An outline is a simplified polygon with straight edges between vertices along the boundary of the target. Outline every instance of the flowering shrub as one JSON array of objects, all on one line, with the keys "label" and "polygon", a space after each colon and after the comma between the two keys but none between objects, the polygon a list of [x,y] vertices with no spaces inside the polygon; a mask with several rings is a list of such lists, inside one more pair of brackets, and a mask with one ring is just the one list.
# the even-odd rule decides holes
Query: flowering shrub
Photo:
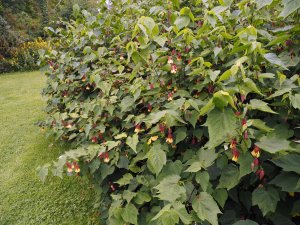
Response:
[{"label": "flowering shrub", "polygon": [[[97,17],[74,6],[74,20],[62,24],[55,30],[49,27],[49,32],[52,37],[53,49],[42,56],[49,65],[48,84],[42,93],[48,97],[46,110],[49,116],[45,124],[58,139],[72,143],[74,150],[68,151],[52,166],[54,175],[59,176],[66,172],[70,174],[77,165],[77,174],[89,176],[93,181],[99,194],[100,223],[113,225],[136,224],[166,225],[183,224],[244,225],[267,224],[298,224],[300,180],[299,111],[300,107],[299,68],[299,16],[295,11],[299,6],[286,1],[242,1],[238,3],[231,1],[136,1],[103,1]],[[43,181],[48,172],[49,163],[38,170]]]},{"label": "flowering shrub", "polygon": [[39,55],[38,51],[41,50],[46,50],[48,47],[48,43],[42,39],[40,38],[35,39],[37,40],[22,43],[17,47],[10,48],[8,52],[6,53],[6,57],[2,56],[3,57],[0,56],[2,58],[0,62],[0,72],[18,71],[39,69],[39,67],[38,63]]}]

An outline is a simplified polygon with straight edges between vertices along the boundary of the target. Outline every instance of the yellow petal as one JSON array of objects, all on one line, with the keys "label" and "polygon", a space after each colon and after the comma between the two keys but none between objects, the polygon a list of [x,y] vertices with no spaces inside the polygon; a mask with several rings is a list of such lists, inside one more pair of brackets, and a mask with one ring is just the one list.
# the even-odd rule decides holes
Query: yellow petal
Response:
[{"label": "yellow petal", "polygon": [[152,142],[153,141],[156,141],[158,138],[158,136],[155,136],[151,137]]},{"label": "yellow petal", "polygon": [[233,156],[232,159],[232,161],[237,162],[238,161],[238,157],[237,156]]}]

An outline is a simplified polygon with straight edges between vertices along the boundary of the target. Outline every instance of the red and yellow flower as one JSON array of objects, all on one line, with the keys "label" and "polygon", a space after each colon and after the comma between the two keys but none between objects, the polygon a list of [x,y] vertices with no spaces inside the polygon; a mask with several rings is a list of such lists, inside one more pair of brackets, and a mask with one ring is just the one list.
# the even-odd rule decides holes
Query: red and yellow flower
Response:
[{"label": "red and yellow flower", "polygon": [[172,56],[168,56],[168,64],[173,64],[174,62],[172,58]]},{"label": "red and yellow flower", "polygon": [[159,125],[159,129],[161,133],[164,133],[165,131],[165,124],[161,123]]},{"label": "red and yellow flower", "polygon": [[94,136],[91,138],[91,142],[94,143],[98,143],[98,140],[96,136]]},{"label": "red and yellow flower", "polygon": [[148,107],[148,112],[151,112],[153,107],[152,106],[149,102]]},{"label": "red and yellow flower", "polygon": [[102,162],[108,163],[110,160],[109,153],[107,152],[103,152],[99,154],[99,158],[102,160],[104,161]]},{"label": "red and yellow flower", "polygon": [[232,149],[236,148],[237,143],[236,139],[232,139],[230,145],[231,150]]},{"label": "red and yellow flower", "polygon": [[243,131],[247,129],[247,120],[245,118],[241,120],[243,121],[241,122],[242,124]]},{"label": "red and yellow flower", "polygon": [[173,137],[172,131],[170,127],[168,131],[168,137],[167,135],[166,141],[167,143],[172,144],[174,140]]},{"label": "red and yellow flower", "polygon": [[253,157],[258,158],[260,157],[260,148],[257,146],[255,146],[251,153]]},{"label": "red and yellow flower", "polygon": [[167,98],[168,101],[172,101],[173,99],[173,93],[171,92],[169,92]]},{"label": "red and yellow flower", "polygon": [[232,150],[233,157],[232,155],[232,161],[237,162],[239,157],[239,153],[240,155],[239,151],[235,148]]},{"label": "red and yellow flower", "polygon": [[173,74],[177,73],[177,68],[176,64],[171,64],[171,73]]},{"label": "red and yellow flower", "polygon": [[135,128],[134,132],[137,133],[141,132],[141,125],[140,124],[136,124],[135,127]]}]

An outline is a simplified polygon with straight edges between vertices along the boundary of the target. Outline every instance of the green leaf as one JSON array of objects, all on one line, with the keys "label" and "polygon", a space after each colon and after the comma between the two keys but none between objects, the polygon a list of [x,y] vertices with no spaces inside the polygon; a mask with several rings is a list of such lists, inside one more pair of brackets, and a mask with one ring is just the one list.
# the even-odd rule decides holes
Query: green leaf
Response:
[{"label": "green leaf", "polygon": [[134,99],[132,97],[128,96],[127,96],[124,98],[123,99],[120,104],[121,110],[123,112],[125,111],[134,104]]},{"label": "green leaf", "polygon": [[189,25],[190,21],[190,18],[187,16],[178,16],[174,23],[177,27],[179,31],[180,30],[185,27]]},{"label": "green leaf", "polygon": [[233,225],[259,225],[259,224],[251,220],[247,219],[245,220],[241,220],[234,223]]},{"label": "green leaf", "polygon": [[240,201],[242,204],[247,210],[248,211],[250,211],[252,206],[252,194],[251,196],[252,192],[250,191],[240,190],[237,192],[239,192],[238,194]]},{"label": "green leaf", "polygon": [[275,212],[277,205],[277,204],[280,199],[278,191],[273,187],[271,186],[268,186],[264,187],[260,187],[254,190],[252,194],[252,204],[258,206],[262,212],[263,216],[267,216],[265,215],[270,212]]},{"label": "green leaf", "polygon": [[249,126],[252,126],[262,131],[266,132],[270,132],[274,130],[274,129],[267,126],[265,122],[259,119],[250,119],[249,121],[248,119]]},{"label": "green leaf", "polygon": [[300,155],[298,154],[289,154],[282,156],[279,158],[273,159],[272,162],[283,169],[283,171],[291,172],[295,172],[299,174],[300,174],[300,168],[299,164],[300,160]]},{"label": "green leaf", "polygon": [[293,96],[292,94],[290,97],[291,102],[292,106],[296,109],[300,109],[300,94],[296,94]]},{"label": "green leaf", "polygon": [[265,59],[269,61],[270,63],[281,67],[286,70],[287,70],[287,68],[285,64],[276,54],[272,53],[268,53],[264,55]]},{"label": "green leaf", "polygon": [[223,74],[222,74],[218,80],[218,82],[220,82],[224,80],[226,80],[230,78],[232,74],[231,69],[226,70]]},{"label": "green leaf", "polygon": [[213,196],[214,198],[223,209],[224,207],[224,206],[228,197],[228,191],[227,193],[226,189],[215,189],[213,193]]},{"label": "green leaf", "polygon": [[189,224],[193,221],[192,220],[190,213],[189,215],[186,209],[185,205],[183,205],[183,204],[179,202],[175,202],[174,204],[173,202],[173,206],[175,211],[178,215],[181,220],[184,224]]},{"label": "green leaf", "polygon": [[208,73],[210,78],[214,83],[216,79],[219,75],[221,71],[219,70],[214,71],[210,70],[209,71]]},{"label": "green leaf", "polygon": [[266,99],[269,99],[274,98],[282,95],[286,93],[291,91],[291,88],[283,88],[283,89],[276,91],[271,95]]},{"label": "green leaf", "polygon": [[240,155],[237,162],[238,162],[240,166],[239,169],[240,170],[239,177],[241,178],[246,175],[251,173],[252,172],[251,165],[252,161],[253,163],[253,158],[251,154],[248,152],[241,154]]},{"label": "green leaf", "polygon": [[166,154],[161,148],[161,144],[159,143],[155,143],[151,148],[147,155],[148,159],[147,161],[147,165],[150,170],[151,171],[157,175],[159,174],[163,167],[166,163]]},{"label": "green leaf", "polygon": [[[293,221],[292,223],[291,217],[287,215],[288,216],[284,216],[278,213],[273,214],[270,218],[270,219],[274,224],[275,225],[296,225]],[[293,215],[294,213],[292,212],[291,214]]]},{"label": "green leaf", "polygon": [[256,41],[257,37],[257,32],[256,28],[250,25],[251,26],[249,26],[238,33],[237,35],[240,39],[241,43],[243,43],[245,45],[249,43],[251,43],[255,41]]},{"label": "green leaf", "polygon": [[185,139],[187,135],[187,128],[185,127],[181,127],[175,130],[177,131],[174,132],[175,136],[175,144],[177,144]]},{"label": "green leaf", "polygon": [[180,8],[180,0],[171,0],[171,1],[176,8]]},{"label": "green leaf", "polygon": [[166,204],[152,219],[152,221],[159,219],[164,213],[167,213],[171,211],[171,204]]},{"label": "green leaf", "polygon": [[92,174],[99,168],[101,163],[99,159],[95,160],[93,160],[89,165],[91,175]]},{"label": "green leaf", "polygon": [[289,141],[285,139],[274,136],[268,135],[270,136],[264,136],[261,138],[260,138],[259,142],[256,143],[256,145],[265,151],[269,152],[273,154],[278,152],[281,151],[286,151],[291,150],[290,141]]},{"label": "green leaf", "polygon": [[120,184],[118,185],[123,186],[129,184],[133,178],[133,176],[129,173],[125,173],[127,174],[123,175],[123,177],[114,183]]},{"label": "green leaf", "polygon": [[127,202],[128,203],[132,202],[130,201],[138,194],[136,192],[132,192],[128,190],[126,190],[124,191],[122,197],[123,195],[123,200],[124,198]]},{"label": "green leaf", "polygon": [[180,15],[184,15],[189,16],[192,21],[194,21],[194,15],[192,13],[190,8],[189,7],[185,7],[180,10]]},{"label": "green leaf", "polygon": [[[186,74],[189,76],[193,76],[198,75],[202,72],[203,72],[203,68],[195,68],[197,69],[193,69],[190,73]],[[194,59],[195,60],[198,58]],[[202,60],[202,57],[201,58]]]},{"label": "green leaf", "polygon": [[48,170],[50,166],[50,164],[46,164],[42,166],[39,166],[37,169],[37,171],[38,175],[40,179],[43,183],[45,182],[46,178],[48,175]]},{"label": "green leaf", "polygon": [[113,214],[110,218],[109,216],[108,223],[110,225],[124,225],[125,221],[123,220],[122,215],[124,210],[123,208],[115,207],[113,210]]},{"label": "green leaf", "polygon": [[261,100],[256,99],[252,99],[250,102],[249,107],[251,109],[255,109],[265,112],[273,113],[276,114],[276,112],[275,112],[269,107],[267,103]]},{"label": "green leaf", "polygon": [[99,171],[101,171],[101,177],[103,181],[107,176],[111,175],[114,171],[114,167],[110,165],[102,163],[101,165],[100,163],[100,167]]},{"label": "green leaf", "polygon": [[290,35],[287,35],[285,34],[283,35],[278,36],[271,41],[269,42],[267,46],[271,46],[275,45],[279,43],[285,43],[283,42],[290,38]]},{"label": "green leaf", "polygon": [[128,135],[124,132],[122,133],[121,133],[115,136],[114,138],[117,140],[124,138],[128,137],[126,136]]},{"label": "green leaf", "polygon": [[155,112],[154,113],[150,113],[148,117],[144,120],[145,123],[149,123],[154,124],[160,121],[160,119],[166,115],[167,111],[165,110],[161,111]]},{"label": "green leaf", "polygon": [[255,1],[257,5],[257,8],[258,10],[266,6],[271,4],[273,1],[274,0],[257,0]]},{"label": "green leaf", "polygon": [[254,81],[249,78],[246,78],[243,80],[245,85],[252,91],[260,95],[263,95],[260,91],[256,85]]},{"label": "green leaf", "polygon": [[216,159],[218,156],[218,155],[214,150],[210,149],[206,150],[203,148],[201,148],[198,152],[197,156],[196,156],[192,159],[189,162],[190,166],[189,167],[185,172],[197,172],[203,168],[206,169],[213,164]]},{"label": "green leaf", "polygon": [[188,99],[186,103],[190,104],[193,108],[199,112],[199,109],[198,104],[195,100],[191,99],[189,99],[189,101]]},{"label": "green leaf", "polygon": [[131,147],[134,152],[136,153],[136,147],[139,141],[138,139],[138,135],[136,134],[135,133],[132,137],[128,136],[130,137],[127,137],[126,142],[127,145]]},{"label": "green leaf", "polygon": [[214,108],[215,104],[214,106],[213,99],[210,99],[206,105],[201,108],[200,113],[201,116],[204,115]]},{"label": "green leaf", "polygon": [[227,96],[222,95],[220,92],[221,91],[214,93],[213,98],[213,102],[217,108],[222,110],[222,109],[228,105],[228,101]]},{"label": "green leaf", "polygon": [[139,191],[138,193],[137,191],[137,193],[133,200],[138,204],[140,204],[140,205],[146,202],[150,202],[151,200],[151,196],[147,193]]},{"label": "green leaf", "polygon": [[234,104],[233,98],[231,97],[229,93],[221,90],[222,91],[219,91],[215,93],[214,92],[213,98],[213,102],[217,108],[221,109],[221,110],[229,104],[234,108],[236,108]]},{"label": "green leaf", "polygon": [[154,41],[162,47],[163,47],[166,41],[168,40],[167,37],[163,36],[156,36],[154,39]]},{"label": "green leaf", "polygon": [[194,162],[189,166],[187,170],[184,171],[186,172],[190,172],[194,173],[192,172],[197,172],[201,170],[202,168],[202,162],[200,161],[196,161]]},{"label": "green leaf", "polygon": [[[171,204],[167,204],[157,213],[155,217],[152,218],[152,221],[159,219],[159,224],[166,225],[173,225],[178,224],[179,220],[179,215],[177,211],[173,209],[171,209]],[[180,202],[179,204],[181,204]]]},{"label": "green leaf", "polygon": [[163,213],[161,217],[160,218],[160,219],[162,223],[162,225],[174,225],[178,224],[179,220],[179,216],[178,215],[174,210],[170,210],[170,211]]},{"label": "green leaf", "polygon": [[153,188],[158,190],[158,194],[159,195],[155,196],[162,200],[166,201],[173,202],[180,198],[185,197],[186,190],[185,189],[183,186],[179,185],[179,182],[181,177],[177,175],[166,176],[156,187]]},{"label": "green leaf", "polygon": [[200,116],[199,112],[195,111],[197,110],[193,110],[191,111],[187,111],[187,113],[185,117],[185,120],[189,122],[190,122],[191,125],[195,128],[197,122]]},{"label": "green leaf", "polygon": [[144,25],[147,29],[149,36],[152,36],[153,29],[154,29],[156,24],[154,20],[152,19],[154,18],[142,16],[139,20],[140,23]]},{"label": "green leaf", "polygon": [[297,174],[289,172],[279,172],[281,173],[274,178],[274,179],[270,181],[270,184],[276,185],[276,186],[280,187],[282,191],[289,192],[300,192],[300,176]]},{"label": "green leaf", "polygon": [[177,99],[170,102],[166,104],[165,103],[165,108],[176,110],[181,107],[182,107],[182,106],[185,102],[186,99],[184,98],[179,98],[181,99]]},{"label": "green leaf", "polygon": [[229,7],[226,6],[218,6],[214,7],[211,11],[217,15],[218,15],[223,12]]},{"label": "green leaf", "polygon": [[97,56],[93,53],[90,54],[85,56],[83,60],[84,60],[84,63],[91,62],[95,60],[96,60]]},{"label": "green leaf", "polygon": [[197,173],[195,178],[197,182],[198,183],[199,183],[203,191],[207,191],[207,188],[209,184],[209,173],[207,171],[204,171]]},{"label": "green leaf", "polygon": [[65,165],[67,158],[75,159],[86,155],[86,151],[82,148],[78,148],[80,149],[71,150],[67,152],[59,157],[58,161],[54,162],[53,165],[54,168],[53,168],[52,172],[54,176],[59,176],[57,177],[63,178],[63,168]]},{"label": "green leaf", "polygon": [[265,79],[266,78],[271,79],[275,78],[275,74],[271,73],[262,73],[258,75],[258,78],[261,79]]},{"label": "green leaf", "polygon": [[230,109],[225,109],[222,111],[218,109],[215,109],[208,113],[208,115],[207,120],[205,125],[207,125],[208,126],[209,140],[208,144],[209,148],[213,148],[219,145],[225,141],[235,136],[237,125],[237,119],[232,110]]},{"label": "green leaf", "polygon": [[218,55],[222,50],[223,49],[219,47],[215,47],[213,51],[214,51],[214,56],[217,57]]},{"label": "green leaf", "polygon": [[284,18],[288,16],[300,8],[300,0],[282,0],[284,7],[282,11],[279,16]]},{"label": "green leaf", "polygon": [[124,71],[125,67],[121,65],[119,66],[118,67],[118,72],[121,73]]},{"label": "green leaf", "polygon": [[214,29],[215,26],[217,21],[216,21],[215,17],[211,15],[207,15],[207,20],[211,25]]},{"label": "green leaf", "polygon": [[239,183],[239,179],[240,175],[239,170],[236,166],[232,164],[228,164],[221,172],[221,176],[219,182],[219,186],[218,184],[217,188],[225,188],[228,190],[232,189],[234,187]]},{"label": "green leaf", "polygon": [[193,203],[192,201],[192,206],[195,211],[196,212],[198,217],[202,220],[206,220],[212,224],[213,225],[218,225],[218,214],[222,213],[221,212],[217,204],[211,195],[206,192],[200,192],[198,196],[194,198]]},{"label": "green leaf", "polygon": [[138,210],[137,209],[133,204],[129,203],[130,204],[127,204],[125,208],[122,210],[122,214],[121,215],[124,221],[125,221],[132,224],[138,225],[137,218],[138,214]]}]

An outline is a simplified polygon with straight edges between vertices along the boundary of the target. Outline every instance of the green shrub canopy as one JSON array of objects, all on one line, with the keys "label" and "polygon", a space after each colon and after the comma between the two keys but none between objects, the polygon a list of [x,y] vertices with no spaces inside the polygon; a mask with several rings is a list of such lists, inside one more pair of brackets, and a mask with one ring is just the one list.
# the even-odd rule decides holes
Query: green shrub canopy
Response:
[{"label": "green shrub canopy", "polygon": [[[99,14],[95,16],[74,6],[73,21],[62,22],[56,30],[48,28],[52,42],[51,50],[40,53],[51,68],[47,73],[48,85],[43,92],[47,99],[48,118],[45,124],[58,139],[72,143],[74,149],[62,155],[54,164],[53,174],[59,176],[64,173],[90,176],[98,192],[101,224],[119,225],[130,224],[168,225],[181,224],[244,225],[267,224],[298,224],[297,217],[300,212],[300,170],[299,119],[300,115],[299,40],[299,1],[257,0],[234,1],[230,0],[154,1],[123,1],[102,1]],[[48,173],[48,164],[38,171],[43,181]]]}]

